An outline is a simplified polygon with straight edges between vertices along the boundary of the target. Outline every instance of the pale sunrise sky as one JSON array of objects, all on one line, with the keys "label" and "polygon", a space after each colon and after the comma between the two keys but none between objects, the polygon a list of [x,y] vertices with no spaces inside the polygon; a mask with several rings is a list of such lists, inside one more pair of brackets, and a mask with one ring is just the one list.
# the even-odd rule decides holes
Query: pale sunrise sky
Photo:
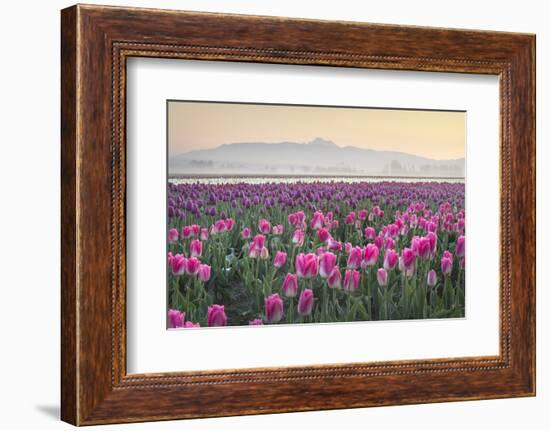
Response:
[{"label": "pale sunrise sky", "polygon": [[353,146],[377,150],[398,151],[439,160],[465,158],[466,112],[397,110],[385,109],[296,106],[170,101],[168,105],[168,124],[169,154],[174,155],[196,150],[214,148],[224,144],[239,142],[257,142],[272,143],[285,141],[298,142],[308,142],[318,137],[331,141],[340,146]]}]

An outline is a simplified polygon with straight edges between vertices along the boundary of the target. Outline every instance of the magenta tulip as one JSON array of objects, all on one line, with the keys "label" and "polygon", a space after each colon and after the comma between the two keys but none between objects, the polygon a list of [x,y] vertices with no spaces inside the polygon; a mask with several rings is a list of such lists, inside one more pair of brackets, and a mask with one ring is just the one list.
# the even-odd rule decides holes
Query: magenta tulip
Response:
[{"label": "magenta tulip", "polygon": [[358,215],[359,220],[366,220],[368,215],[368,211],[365,209],[361,209],[363,210],[359,210]]},{"label": "magenta tulip", "polygon": [[203,282],[207,282],[210,278],[211,276],[211,268],[209,265],[205,264],[200,264],[199,267],[198,272],[198,276],[199,280]]},{"label": "magenta tulip", "polygon": [[297,309],[299,314],[302,316],[306,316],[311,314],[313,309],[314,301],[314,295],[312,289],[304,289],[300,295]]},{"label": "magenta tulip", "polygon": [[167,314],[168,320],[168,327],[171,328],[178,328],[183,326],[184,325],[185,313],[175,309],[169,309]]},{"label": "magenta tulip", "polygon": [[346,270],[344,278],[343,289],[349,291],[354,291],[358,289],[360,281],[360,272],[355,270]]},{"label": "magenta tulip", "polygon": [[260,319],[256,319],[249,321],[249,325],[252,326],[259,326],[263,325],[263,321]]},{"label": "magenta tulip", "polygon": [[180,254],[176,254],[176,255],[170,257],[169,260],[169,265],[174,275],[180,275],[184,274],[186,270],[187,260],[184,256]]},{"label": "magenta tulip", "polygon": [[453,260],[447,256],[443,256],[441,260],[441,270],[444,275],[448,275],[451,274],[453,265]]},{"label": "magenta tulip", "polygon": [[349,254],[347,262],[347,267],[350,269],[356,269],[360,267],[362,259],[362,251],[361,247],[357,246],[356,247],[352,247],[349,252]]},{"label": "magenta tulip", "polygon": [[250,238],[251,234],[251,229],[247,227],[245,227],[241,232],[241,236],[243,239],[247,239]]},{"label": "magenta tulip", "polygon": [[321,277],[325,278],[329,277],[336,264],[337,259],[336,255],[330,252],[326,252],[321,256],[320,260],[319,269],[319,273]]},{"label": "magenta tulip", "polygon": [[190,253],[192,257],[200,257],[202,253],[202,243],[201,241],[197,239],[198,240],[192,240],[190,244]]},{"label": "magenta tulip", "polygon": [[260,258],[264,260],[268,259],[269,257],[269,252],[267,248],[267,247],[264,246],[260,251]]},{"label": "magenta tulip", "polygon": [[265,311],[266,321],[274,323],[278,322],[282,319],[284,312],[284,306],[283,301],[279,294],[276,293],[271,295],[264,299]]},{"label": "magenta tulip", "polygon": [[287,253],[282,251],[277,251],[277,252],[274,259],[274,265],[276,268],[280,268],[285,264],[287,256]]},{"label": "magenta tulip", "polygon": [[429,241],[431,246],[431,257],[434,257],[437,250],[437,236],[435,233],[431,232],[429,232],[426,236],[426,237]]},{"label": "magenta tulip", "polygon": [[465,253],[465,236],[461,235],[462,236],[459,236],[456,242],[456,255],[459,257],[464,257]]},{"label": "magenta tulip", "polygon": [[257,251],[261,251],[264,247],[265,243],[265,236],[261,234],[259,234],[255,236],[253,240],[253,246]]},{"label": "magenta tulip", "polygon": [[192,236],[193,233],[191,227],[189,226],[183,226],[182,229],[182,236],[185,240],[186,239]]},{"label": "magenta tulip", "polygon": [[314,214],[310,224],[312,229],[317,230],[321,229],[323,227],[324,217],[323,213],[320,211],[316,211]]},{"label": "magenta tulip", "polygon": [[208,229],[202,227],[200,235],[200,239],[204,241],[208,240]]},{"label": "magenta tulip", "polygon": [[259,222],[259,229],[262,234],[269,234],[271,231],[271,224],[268,220],[264,219],[261,219]]},{"label": "magenta tulip", "polygon": [[198,273],[201,262],[195,257],[192,257],[186,260],[186,272],[191,275],[195,275]]},{"label": "magenta tulip", "polygon": [[200,326],[200,322],[194,323],[190,321],[186,321],[184,324],[183,328],[199,328]]},{"label": "magenta tulip", "polygon": [[387,286],[388,282],[388,272],[383,268],[379,268],[377,272],[377,280],[379,285],[382,286]]},{"label": "magenta tulip", "polygon": [[409,248],[404,247],[402,251],[402,260],[403,266],[405,270],[409,270],[415,266],[416,258],[414,251],[410,248]]},{"label": "magenta tulip", "polygon": [[207,324],[209,327],[226,326],[227,324],[227,317],[224,310],[224,306],[222,305],[213,304],[213,305],[208,307],[207,314]]},{"label": "magenta tulip", "polygon": [[317,235],[320,241],[323,242],[327,242],[331,237],[330,232],[325,228],[320,228],[322,229],[318,230]]},{"label": "magenta tulip", "polygon": [[174,228],[171,228],[168,233],[168,242],[171,244],[177,243],[179,235],[178,230]]},{"label": "magenta tulip", "polygon": [[372,227],[367,227],[365,230],[365,238],[372,240],[376,237],[376,233],[374,228]]},{"label": "magenta tulip", "polygon": [[388,271],[392,269],[397,265],[398,261],[398,254],[392,249],[390,249],[386,251],[384,258],[384,263],[383,265],[385,270]]},{"label": "magenta tulip", "polygon": [[288,273],[285,277],[283,281],[282,288],[285,296],[290,297],[294,297],[297,295],[298,289],[298,281],[297,276],[296,274]]},{"label": "magenta tulip", "polygon": [[302,253],[296,256],[295,266],[298,277],[303,278],[310,278],[316,276],[318,272],[318,257],[314,253],[310,253],[306,254]]},{"label": "magenta tulip", "polygon": [[327,283],[330,288],[341,288],[341,282],[342,278],[340,270],[338,266],[334,266],[327,280]]},{"label": "magenta tulip", "polygon": [[378,247],[374,244],[367,244],[365,248],[364,254],[365,254],[364,258],[364,262],[366,266],[371,266],[375,265],[378,259],[379,255],[379,251]]},{"label": "magenta tulip", "polygon": [[300,247],[302,246],[304,242],[305,236],[303,231],[298,229],[299,230],[295,230],[292,236],[292,242],[298,246]]}]

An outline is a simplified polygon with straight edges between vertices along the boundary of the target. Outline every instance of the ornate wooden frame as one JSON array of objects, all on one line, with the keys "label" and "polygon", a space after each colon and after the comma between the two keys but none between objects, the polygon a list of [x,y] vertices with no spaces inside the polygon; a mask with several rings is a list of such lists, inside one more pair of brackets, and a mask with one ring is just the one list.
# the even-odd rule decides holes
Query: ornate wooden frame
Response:
[{"label": "ornate wooden frame", "polygon": [[[62,380],[61,419],[77,425],[359,407],[535,395],[535,35],[398,26],[157,10],[77,5],[62,11],[61,41],[62,55],[62,145],[61,150],[62,172]],[[125,95],[126,58],[136,56],[351,67],[492,74],[500,76],[501,136],[501,206],[500,355],[493,357],[446,358],[433,360],[346,364],[301,367],[127,375],[125,363]]]}]

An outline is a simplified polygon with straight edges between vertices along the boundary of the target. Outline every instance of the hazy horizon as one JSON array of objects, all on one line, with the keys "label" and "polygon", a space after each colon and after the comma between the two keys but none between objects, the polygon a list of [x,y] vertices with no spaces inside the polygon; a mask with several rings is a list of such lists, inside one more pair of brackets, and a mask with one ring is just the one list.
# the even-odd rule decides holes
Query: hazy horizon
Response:
[{"label": "hazy horizon", "polygon": [[373,108],[323,107],[295,105],[276,105],[236,103],[168,101],[168,135],[169,155],[174,156],[192,151],[213,149],[225,144],[238,143],[259,143],[274,144],[282,142],[308,143],[317,138],[333,141],[340,148],[351,146],[363,149],[400,152],[436,160],[452,160],[465,158],[466,113],[461,111],[439,111]]}]

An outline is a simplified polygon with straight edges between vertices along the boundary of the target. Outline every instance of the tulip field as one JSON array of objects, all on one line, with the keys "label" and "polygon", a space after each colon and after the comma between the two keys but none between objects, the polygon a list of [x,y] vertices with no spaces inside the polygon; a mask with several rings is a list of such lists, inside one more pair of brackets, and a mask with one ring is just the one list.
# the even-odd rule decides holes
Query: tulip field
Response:
[{"label": "tulip field", "polygon": [[444,182],[351,182],[334,179],[330,181],[286,182],[266,179],[259,185],[245,180],[220,183],[193,182],[168,184],[168,292],[168,328],[188,328],[220,326],[317,323],[386,320],[449,318],[465,317],[465,233],[464,184]]}]

